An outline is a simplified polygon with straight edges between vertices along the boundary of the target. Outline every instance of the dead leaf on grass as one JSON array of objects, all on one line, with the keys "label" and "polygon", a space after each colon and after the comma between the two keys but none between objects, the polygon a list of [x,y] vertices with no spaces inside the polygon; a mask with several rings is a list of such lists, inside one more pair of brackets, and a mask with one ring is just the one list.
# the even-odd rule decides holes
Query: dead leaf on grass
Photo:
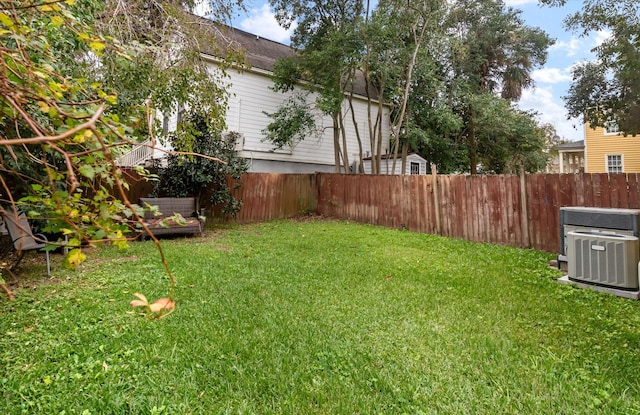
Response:
[{"label": "dead leaf on grass", "polygon": [[163,310],[170,310],[174,308],[175,307],[175,303],[168,298],[160,298],[153,303],[149,305],[150,312],[157,313]]},{"label": "dead leaf on grass", "polygon": [[168,298],[161,298],[156,300],[150,304],[146,296],[140,293],[134,293],[133,295],[139,299],[130,301],[130,304],[133,307],[144,307],[148,318],[152,319],[153,318],[161,319],[172,313],[175,309],[175,302]]}]

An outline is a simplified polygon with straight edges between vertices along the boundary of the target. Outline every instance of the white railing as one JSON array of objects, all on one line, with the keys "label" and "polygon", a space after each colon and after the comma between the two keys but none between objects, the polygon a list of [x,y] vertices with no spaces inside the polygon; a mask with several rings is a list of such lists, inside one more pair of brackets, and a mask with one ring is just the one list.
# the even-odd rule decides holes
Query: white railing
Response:
[{"label": "white railing", "polygon": [[135,166],[142,165],[147,161],[152,158],[153,154],[153,149],[151,144],[151,140],[148,140],[142,143],[141,143],[128,152],[120,156],[115,160],[117,165],[127,167],[131,167]]}]

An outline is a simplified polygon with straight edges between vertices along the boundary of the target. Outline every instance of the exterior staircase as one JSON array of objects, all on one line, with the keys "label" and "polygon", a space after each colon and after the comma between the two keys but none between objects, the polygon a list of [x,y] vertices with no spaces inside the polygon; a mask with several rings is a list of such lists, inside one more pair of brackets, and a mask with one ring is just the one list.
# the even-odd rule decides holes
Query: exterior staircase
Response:
[{"label": "exterior staircase", "polygon": [[152,160],[154,151],[151,140],[147,140],[132,148],[130,151],[116,158],[115,162],[118,166],[127,167],[132,167],[141,165],[145,165],[147,161]]}]

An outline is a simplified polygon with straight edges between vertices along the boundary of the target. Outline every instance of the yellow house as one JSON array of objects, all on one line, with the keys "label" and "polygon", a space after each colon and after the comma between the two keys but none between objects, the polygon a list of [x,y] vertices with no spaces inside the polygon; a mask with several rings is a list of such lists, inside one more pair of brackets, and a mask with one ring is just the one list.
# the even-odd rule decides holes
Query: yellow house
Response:
[{"label": "yellow house", "polygon": [[604,128],[599,127],[594,129],[585,124],[585,172],[592,173],[625,173],[640,172],[640,136],[625,136],[619,131],[616,123],[611,122]]}]

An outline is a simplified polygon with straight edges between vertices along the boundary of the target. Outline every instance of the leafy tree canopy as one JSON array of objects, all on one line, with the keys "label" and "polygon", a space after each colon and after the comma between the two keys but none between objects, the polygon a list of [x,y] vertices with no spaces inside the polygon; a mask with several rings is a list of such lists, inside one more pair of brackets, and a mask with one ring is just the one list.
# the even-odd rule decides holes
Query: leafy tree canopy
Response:
[{"label": "leafy tree canopy", "polygon": [[491,95],[479,95],[472,98],[474,122],[477,126],[478,134],[478,145],[479,161],[483,171],[497,174],[516,173],[521,165],[528,172],[534,173],[543,169],[547,165],[546,140],[546,131],[537,124],[535,118],[536,114],[516,109],[510,106],[509,102]]},{"label": "leafy tree canopy", "polygon": [[[448,32],[447,55],[448,64],[445,68],[446,98],[452,111],[460,117],[463,127],[456,136],[449,138],[456,145],[452,148],[466,148],[468,152],[468,169],[473,175],[481,165],[486,172],[488,164],[493,166],[488,171],[503,171],[502,162],[505,158],[505,151],[514,151],[517,146],[505,145],[504,133],[515,130],[505,125],[494,125],[492,120],[511,120],[515,115],[508,102],[520,99],[523,90],[533,85],[531,71],[545,63],[548,47],[553,43],[547,34],[539,29],[527,26],[522,19],[519,11],[505,5],[503,1],[485,0],[477,1],[459,0],[451,3],[447,21]],[[531,117],[530,123],[535,124],[532,114],[519,113],[521,117]],[[489,149],[495,149],[496,154],[487,157]],[[518,141],[520,137],[512,136],[508,140]],[[495,101],[501,98],[504,102]]]},{"label": "leafy tree canopy", "polygon": [[548,47],[554,42],[540,29],[527,26],[520,16],[521,12],[510,7],[506,7],[502,1],[485,0],[479,1],[459,0],[454,2],[449,17],[453,38],[458,40],[454,44],[456,54],[453,58],[457,73],[465,79],[470,93],[485,92],[500,92],[502,97],[506,99],[519,100],[523,89],[532,85],[531,72],[535,67],[545,65]]},{"label": "leafy tree canopy", "polygon": [[[191,13],[198,5],[207,7],[209,16],[219,21],[227,21],[233,8],[242,7],[242,0],[210,0],[203,2],[191,0],[167,0],[157,1],[135,0],[110,0],[104,1],[84,0],[85,5],[93,7],[93,22],[98,32],[114,38],[127,45],[141,45],[125,67],[116,64],[119,58],[118,54],[106,53],[100,58],[100,64],[89,67],[88,74],[120,92],[117,110],[120,115],[134,113],[148,99],[153,108],[162,113],[172,113],[184,107],[199,106],[211,122],[215,122],[218,128],[223,129],[227,98],[224,68],[243,56],[230,42],[225,42],[225,27],[213,24]],[[202,56],[202,50],[228,58],[219,66],[220,70],[214,71]]]},{"label": "leafy tree canopy", "polygon": [[[635,0],[584,0],[582,9],[565,19],[566,27],[577,32],[584,37],[594,31],[605,31],[610,35],[603,43],[593,49],[597,56],[597,60],[579,65],[573,70],[573,83],[565,99],[569,117],[582,117],[591,127],[604,126],[611,121],[617,122],[621,131],[630,134],[640,133],[640,3]],[[539,0],[543,4],[562,7],[567,0]]]},{"label": "leafy tree canopy", "polygon": [[[199,20],[186,12],[196,2],[182,1],[124,1],[70,0],[36,3],[20,0],[7,0],[0,3],[0,112],[2,133],[0,137],[0,208],[7,212],[22,210],[32,217],[45,220],[45,230],[66,236],[70,248],[79,248],[81,241],[96,242],[109,241],[121,247],[126,247],[129,229],[146,225],[140,220],[141,209],[129,202],[126,196],[127,185],[114,161],[118,154],[150,134],[150,122],[155,109],[170,110],[181,104],[200,101],[206,109],[208,125],[222,126],[226,100],[223,85],[216,83],[217,78],[207,73],[197,48],[205,35],[186,30]],[[68,265],[73,266],[83,261],[85,255],[78,249],[72,249],[67,258]],[[224,5],[238,4],[232,0],[215,0],[210,4],[224,15]],[[168,273],[174,282],[167,264],[163,261]],[[192,66],[184,63],[191,58]]]},{"label": "leafy tree canopy", "polygon": [[[122,246],[126,245],[125,235],[128,221],[135,214],[124,194],[126,185],[113,161],[118,148],[131,142],[131,128],[123,124],[114,110],[118,97],[116,92],[68,73],[69,57],[63,53],[69,47],[99,56],[107,51],[121,56],[123,62],[128,59],[127,49],[110,39],[96,34],[80,15],[76,17],[73,0],[35,6],[25,2],[4,2],[0,15],[0,56],[3,63],[0,81],[0,112],[2,131],[0,142],[0,202],[9,210],[19,207],[33,217],[49,219],[48,229],[69,235],[69,246],[79,246],[81,240],[110,240]],[[81,255],[71,255],[72,263],[80,263]]]},{"label": "leafy tree canopy", "polygon": [[299,93],[291,96],[286,103],[277,109],[275,113],[264,113],[273,120],[263,131],[265,141],[269,141],[274,145],[274,149],[291,148],[297,143],[312,135],[318,135],[315,119],[313,115],[313,109],[307,101],[306,94]]},{"label": "leafy tree canopy", "polygon": [[[1,200],[5,205],[18,206],[34,217],[47,218],[51,229],[72,235],[70,245],[78,245],[80,240],[119,240],[124,244],[128,221],[136,215],[123,194],[127,187],[113,159],[123,150],[151,133],[149,123],[155,108],[169,110],[179,103],[198,102],[206,113],[208,124],[220,129],[224,123],[225,91],[206,70],[198,51],[207,33],[197,32],[198,18],[188,13],[194,1],[125,1],[69,0],[39,4],[16,0],[2,2],[0,13],[0,35],[3,75],[0,80],[2,131],[0,142]],[[219,16],[225,15],[238,0],[214,0],[209,3]]]},{"label": "leafy tree canopy", "polygon": [[221,135],[215,124],[209,123],[204,111],[194,107],[186,115],[184,121],[180,123],[177,130],[169,136],[169,140],[175,150],[183,153],[169,155],[167,167],[159,170],[159,180],[156,185],[155,193],[159,196],[183,197],[195,196],[199,203],[198,207],[203,206],[205,193],[210,195],[209,203],[214,206],[220,206],[223,212],[234,215],[238,212],[242,202],[231,195],[231,188],[227,181],[229,176],[238,179],[247,171],[248,167],[246,160],[238,157],[235,149],[236,143],[241,137],[236,133]]},{"label": "leafy tree canopy", "polygon": [[[504,111],[504,119],[530,117],[530,125],[535,125],[534,114],[514,113],[508,102],[519,100],[523,90],[533,85],[531,72],[546,61],[547,49],[553,42],[545,32],[526,25],[517,11],[499,0],[460,0],[447,2],[438,0],[380,1],[371,13],[368,2],[348,0],[328,3],[287,0],[271,0],[281,24],[286,25],[295,20],[298,24],[292,43],[300,50],[297,57],[280,62],[276,67],[277,90],[289,91],[301,77],[319,88],[318,108],[345,122],[339,111],[349,85],[358,75],[363,74],[369,96],[369,136],[374,137],[381,112],[374,113],[378,98],[391,106],[391,132],[394,155],[402,143],[402,153],[406,154],[409,149],[422,152],[428,160],[442,164],[444,171],[475,171],[480,161],[480,143],[485,153],[491,140],[500,136],[482,129],[492,127],[486,115],[475,111],[481,101],[493,102],[498,94],[505,102],[491,106],[495,119],[500,119],[495,111]],[[301,125],[297,111],[302,107],[287,105],[281,109],[278,123],[272,124],[268,138],[274,142],[289,143],[294,123]],[[381,140],[371,140],[370,151],[380,156]],[[496,146],[515,151],[518,145],[506,146],[496,142]],[[336,152],[343,150],[336,144]]]}]

